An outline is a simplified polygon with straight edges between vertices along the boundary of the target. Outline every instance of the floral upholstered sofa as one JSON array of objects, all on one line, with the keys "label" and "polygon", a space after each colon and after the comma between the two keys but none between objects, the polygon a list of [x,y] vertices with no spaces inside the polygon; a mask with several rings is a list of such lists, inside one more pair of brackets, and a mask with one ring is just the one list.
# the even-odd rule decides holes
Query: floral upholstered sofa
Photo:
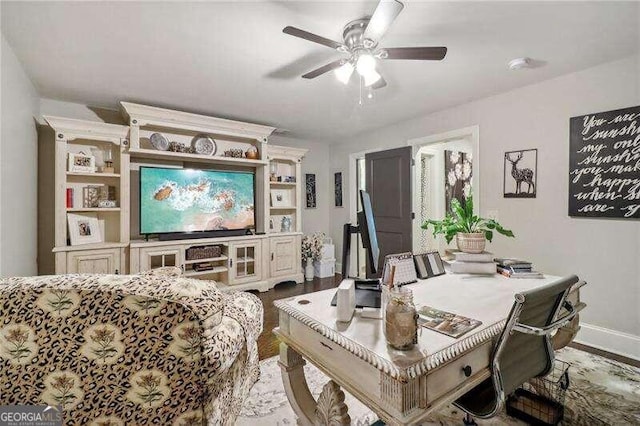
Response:
[{"label": "floral upholstered sofa", "polygon": [[0,405],[39,404],[62,406],[64,425],[174,425],[233,424],[247,395],[259,376],[257,339],[262,330],[263,310],[260,300],[248,293],[221,293],[212,282],[181,278],[179,269],[173,268],[132,276],[108,275],[67,275],[0,279]]}]

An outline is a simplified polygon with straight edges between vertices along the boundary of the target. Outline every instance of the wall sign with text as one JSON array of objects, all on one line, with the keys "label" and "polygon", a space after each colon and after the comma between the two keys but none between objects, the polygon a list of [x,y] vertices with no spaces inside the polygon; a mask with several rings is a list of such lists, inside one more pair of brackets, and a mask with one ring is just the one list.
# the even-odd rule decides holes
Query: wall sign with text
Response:
[{"label": "wall sign with text", "polygon": [[569,203],[569,216],[624,218],[640,218],[640,106],[639,106],[570,118]]}]

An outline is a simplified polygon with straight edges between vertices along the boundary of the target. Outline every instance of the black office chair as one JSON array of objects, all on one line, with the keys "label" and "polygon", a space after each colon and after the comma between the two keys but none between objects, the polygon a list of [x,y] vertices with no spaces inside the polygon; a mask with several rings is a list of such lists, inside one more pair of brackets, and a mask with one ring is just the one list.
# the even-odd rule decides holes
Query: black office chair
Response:
[{"label": "black office chair", "polygon": [[[504,406],[505,398],[524,383],[535,377],[547,375],[552,369],[554,362],[554,352],[549,335],[572,320],[578,312],[566,298],[572,286],[579,281],[577,276],[569,276],[537,289],[516,294],[515,301],[492,355],[491,369],[492,375],[453,403],[467,414],[463,422],[467,425],[476,425],[472,417],[486,419],[495,416]],[[562,318],[555,320],[563,307],[569,312]]]}]

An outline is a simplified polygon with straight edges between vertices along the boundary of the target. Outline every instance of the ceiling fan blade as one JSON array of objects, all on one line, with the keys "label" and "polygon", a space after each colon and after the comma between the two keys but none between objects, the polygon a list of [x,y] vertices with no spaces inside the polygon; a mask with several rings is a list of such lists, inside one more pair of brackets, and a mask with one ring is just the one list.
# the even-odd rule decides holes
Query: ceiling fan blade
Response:
[{"label": "ceiling fan blade", "polygon": [[391,25],[404,7],[403,3],[397,0],[380,0],[378,5],[372,16],[364,33],[364,38],[377,42],[383,37]]},{"label": "ceiling fan blade", "polygon": [[385,79],[381,76],[379,80],[371,86],[373,90],[382,88],[388,85]]},{"label": "ceiling fan blade", "polygon": [[447,47],[407,47],[403,48],[385,48],[386,56],[383,54],[380,59],[393,59],[416,60],[443,60],[447,52]]},{"label": "ceiling fan blade", "polygon": [[343,47],[343,44],[320,36],[297,28],[290,26],[288,26],[283,29],[283,33],[287,34],[310,41],[316,43],[332,48],[337,49]]},{"label": "ceiling fan blade", "polygon": [[314,70],[303,75],[302,77],[306,79],[312,79],[341,66],[345,63],[346,59],[339,59]]}]

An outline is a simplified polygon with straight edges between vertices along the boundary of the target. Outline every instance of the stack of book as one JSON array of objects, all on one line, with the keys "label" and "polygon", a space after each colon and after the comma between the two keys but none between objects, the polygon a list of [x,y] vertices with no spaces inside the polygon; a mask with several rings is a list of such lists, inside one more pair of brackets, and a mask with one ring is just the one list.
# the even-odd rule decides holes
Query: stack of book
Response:
[{"label": "stack of book", "polygon": [[497,272],[509,278],[543,278],[543,275],[539,272],[533,270],[531,262],[523,260],[510,258],[496,258],[495,261],[497,264]]},{"label": "stack of book", "polygon": [[450,271],[453,273],[487,274],[494,274],[496,271],[496,265],[493,260],[493,254],[487,251],[478,254],[466,253],[458,251],[453,251],[452,254],[455,260],[449,260],[448,263],[450,267]]}]

